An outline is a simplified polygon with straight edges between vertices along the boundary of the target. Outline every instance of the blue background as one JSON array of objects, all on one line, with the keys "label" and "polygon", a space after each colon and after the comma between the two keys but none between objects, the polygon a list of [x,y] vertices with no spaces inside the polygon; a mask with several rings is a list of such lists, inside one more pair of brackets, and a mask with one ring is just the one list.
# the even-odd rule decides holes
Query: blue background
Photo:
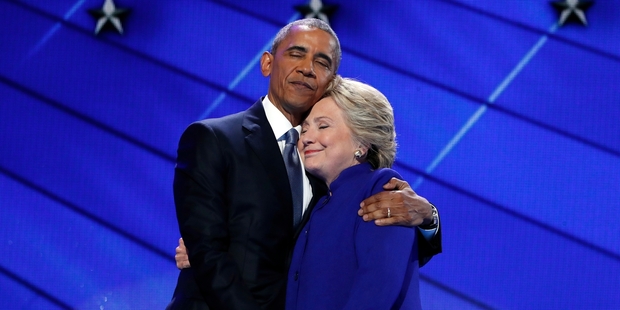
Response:
[{"label": "blue background", "polygon": [[[394,106],[400,147],[395,167],[419,193],[440,207],[445,250],[421,270],[421,295],[425,309],[620,309],[620,93],[620,1],[598,1],[587,11],[588,27],[573,22],[558,28],[558,14],[546,0],[372,1],[335,0],[327,3],[340,5],[330,20],[344,48],[340,74],[370,83],[383,92]],[[103,0],[0,0],[0,205],[0,309],[163,309],[171,297],[178,273],[173,260],[178,233],[171,190],[176,144],[186,125],[203,117],[215,117],[243,110],[266,93],[267,81],[259,72],[257,61],[281,26],[301,16],[292,8],[308,1],[118,0],[117,6],[133,9],[123,24],[126,33],[104,32],[95,37],[95,21],[86,10],[101,8]]]}]

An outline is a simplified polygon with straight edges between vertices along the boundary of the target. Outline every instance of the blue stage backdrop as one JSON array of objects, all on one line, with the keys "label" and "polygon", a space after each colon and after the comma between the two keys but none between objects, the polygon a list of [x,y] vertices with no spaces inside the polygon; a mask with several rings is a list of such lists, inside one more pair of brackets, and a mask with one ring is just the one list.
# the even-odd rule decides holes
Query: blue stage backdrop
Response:
[{"label": "blue stage backdrop", "polygon": [[[560,15],[547,0],[423,0],[324,0],[325,4],[338,5],[329,21],[340,37],[344,54],[340,74],[373,84],[389,98],[395,109],[399,147],[396,168],[423,197],[440,207],[445,250],[421,270],[421,292],[424,309],[620,309],[620,71],[620,1],[599,0],[585,11],[587,26],[574,16],[560,27]],[[225,115],[245,109],[266,92],[267,80],[259,73],[258,59],[281,26],[302,16],[293,7],[310,3],[305,0],[278,1],[188,0],[177,1],[117,0],[115,6],[131,10],[122,20],[123,35],[108,27],[95,36],[96,21],[87,10],[101,9],[105,0],[0,0],[0,251],[0,309],[163,309],[172,296],[178,272],[173,258],[178,236],[171,187],[177,141],[184,128],[195,120]]]}]

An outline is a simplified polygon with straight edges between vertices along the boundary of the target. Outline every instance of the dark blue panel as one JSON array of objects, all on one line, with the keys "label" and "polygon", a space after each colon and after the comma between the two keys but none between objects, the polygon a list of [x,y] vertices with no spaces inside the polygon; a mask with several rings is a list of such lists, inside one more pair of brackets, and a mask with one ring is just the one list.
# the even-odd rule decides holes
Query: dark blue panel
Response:
[{"label": "dark blue panel", "polygon": [[[155,308],[165,304],[174,284],[176,272],[170,259],[164,258],[146,250],[135,243],[101,226],[28,188],[0,174],[0,192],[15,194],[1,197],[1,218],[10,220],[4,221],[1,236],[3,253],[12,253],[16,255],[3,255],[0,259],[0,265],[36,287],[42,288],[50,295],[75,308],[92,308],[101,306],[124,307],[129,304],[139,304],[149,308]],[[28,206],[37,206],[36,210]]]},{"label": "dark blue panel", "polygon": [[[226,88],[239,77],[251,60],[269,48],[272,39],[280,26],[258,19],[253,19],[251,11],[236,9],[234,4],[216,3],[205,1],[189,1],[181,5],[171,2],[153,4],[152,1],[135,1],[126,7],[133,7],[132,12],[125,25],[126,32],[123,36],[113,33],[103,32],[100,36],[101,40],[114,42],[123,48],[190,75],[196,76]],[[73,14],[71,20],[81,29],[92,31],[96,22],[86,14]],[[60,12],[54,8],[45,8],[52,11],[56,18],[62,19],[64,13]],[[288,20],[297,15],[292,7],[287,10],[290,17],[280,24],[285,24]],[[84,3],[81,7],[88,6]]]},{"label": "dark blue panel", "polygon": [[[429,264],[421,269],[421,274],[495,309],[616,309],[620,304],[620,296],[614,288],[620,286],[620,260],[608,257],[541,228],[534,223],[517,219],[492,205],[488,205],[473,197],[449,190],[432,182],[425,182],[418,191],[433,198],[433,202],[442,207],[444,253],[433,258]],[[583,296],[597,296],[594,298],[583,298]]]},{"label": "dark blue panel", "polygon": [[[593,1],[593,5],[585,11],[588,27],[578,22],[567,22],[555,35],[562,39],[572,43],[608,54],[617,58],[620,57],[620,50],[617,43],[620,39],[620,21],[616,18],[620,12],[620,8],[614,0],[604,0],[602,1]],[[517,23],[543,31],[549,30],[551,26],[559,21],[560,14],[550,5],[551,1],[487,1],[465,0],[450,0],[446,2],[465,6],[479,12],[493,17],[504,23]]]},{"label": "dark blue panel", "polygon": [[550,40],[524,69],[498,100],[497,104],[537,121],[584,139],[594,144],[611,150],[620,156],[620,91],[617,87],[617,83],[620,78],[620,58],[616,61],[591,52],[582,50],[555,40]]},{"label": "dark blue panel", "polygon": [[526,0],[516,1],[493,1],[459,0],[444,0],[442,1],[455,6],[471,10],[472,12],[494,18],[500,23],[505,23],[520,24],[527,27],[541,31],[545,31],[551,26],[556,23],[558,19],[558,15],[551,5],[540,1],[530,1]]},{"label": "dark blue panel", "polygon": [[[61,302],[55,299],[51,300],[47,299],[43,296],[45,292],[38,291],[27,283],[23,282],[23,280],[19,278],[15,279],[13,273],[9,276],[0,271],[0,287],[2,287],[2,291],[0,294],[0,307],[7,309],[67,309],[68,305]],[[0,269],[5,269],[1,265]]]},{"label": "dark blue panel", "polygon": [[66,27],[58,30],[35,55],[28,57],[23,55],[33,47],[39,38],[34,32],[42,34],[54,25],[45,19],[16,7],[8,7],[9,12],[37,22],[27,24],[25,28],[34,28],[28,32],[29,36],[22,36],[15,38],[15,51],[6,55],[7,62],[0,69],[0,75],[11,76],[12,81],[51,101],[94,120],[141,141],[170,157],[174,156],[177,139],[187,124],[197,118],[209,102],[219,94],[217,90],[161,67],[117,48],[101,42],[94,38]]},{"label": "dark blue panel", "polygon": [[0,86],[1,97],[14,104],[0,104],[0,136],[4,145],[9,146],[0,158],[0,167],[6,169],[61,200],[65,200],[69,207],[80,209],[151,244],[165,249],[176,241],[177,228],[174,211],[171,186],[173,163],[163,159],[78,119],[74,118],[20,93]]},{"label": "dark blue panel", "polygon": [[[437,175],[459,186],[529,217],[543,222],[569,234],[585,240],[620,255],[620,231],[615,228],[615,219],[620,218],[620,208],[615,208],[620,200],[620,162],[617,157],[564,137],[523,123],[518,120],[489,110],[479,120],[436,170]],[[589,221],[584,220],[584,214],[597,219],[597,225],[591,225]],[[607,207],[599,208],[592,208],[592,202]]]},{"label": "dark blue panel", "polygon": [[[374,61],[449,87],[485,100],[536,40],[536,35],[511,25],[499,24],[494,20],[438,1],[425,1],[410,5],[403,5],[398,2],[379,2],[373,1],[366,6],[351,5],[346,15],[334,22],[334,27],[341,37],[341,41],[347,52],[363,55]],[[370,19],[364,15],[374,11],[382,13]],[[397,36],[385,35],[391,33],[401,33]],[[520,40],[508,40],[515,37]]]}]

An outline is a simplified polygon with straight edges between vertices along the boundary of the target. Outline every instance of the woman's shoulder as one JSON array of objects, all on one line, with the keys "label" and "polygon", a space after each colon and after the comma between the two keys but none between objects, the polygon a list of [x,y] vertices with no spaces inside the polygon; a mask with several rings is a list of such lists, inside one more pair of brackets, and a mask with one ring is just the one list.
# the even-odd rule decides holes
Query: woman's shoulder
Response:
[{"label": "woman's shoulder", "polygon": [[390,168],[379,168],[375,170],[374,171],[375,176],[382,177],[394,177],[401,178],[401,176],[397,171]]},{"label": "woman's shoulder", "polygon": [[383,185],[389,182],[389,180],[393,178],[397,178],[402,180],[402,176],[396,171],[390,168],[381,168],[375,169],[372,173],[371,182],[370,180],[372,195],[380,190],[383,190]]}]

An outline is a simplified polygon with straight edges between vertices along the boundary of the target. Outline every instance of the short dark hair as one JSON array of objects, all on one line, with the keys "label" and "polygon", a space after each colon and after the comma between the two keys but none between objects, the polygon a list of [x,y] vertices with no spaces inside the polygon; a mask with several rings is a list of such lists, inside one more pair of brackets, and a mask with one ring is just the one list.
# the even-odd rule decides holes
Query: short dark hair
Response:
[{"label": "short dark hair", "polygon": [[277,34],[272,44],[270,52],[271,54],[275,54],[279,45],[285,38],[289,34],[292,27],[297,26],[306,26],[311,28],[320,29],[326,32],[331,35],[334,39],[336,45],[334,49],[334,55],[332,55],[334,62],[334,68],[333,72],[337,73],[340,63],[342,55],[340,44],[338,37],[329,24],[319,19],[313,18],[307,18],[298,20],[292,22],[283,27]]}]

